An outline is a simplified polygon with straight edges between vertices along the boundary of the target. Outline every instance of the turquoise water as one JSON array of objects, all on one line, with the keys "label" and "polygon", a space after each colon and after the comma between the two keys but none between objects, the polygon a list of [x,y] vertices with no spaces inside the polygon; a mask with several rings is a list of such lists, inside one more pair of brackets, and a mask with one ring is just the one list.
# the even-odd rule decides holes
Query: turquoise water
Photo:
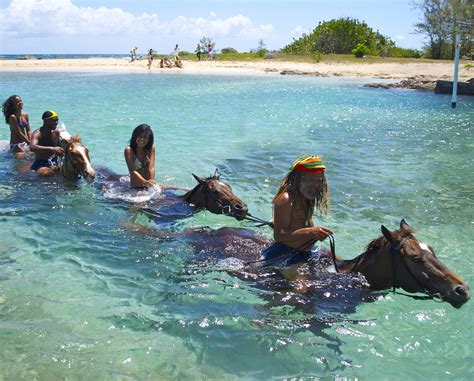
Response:
[{"label": "turquoise water", "polygon": [[[202,266],[189,260],[194,251],[186,240],[167,242],[130,232],[126,227],[133,223],[156,227],[156,223],[124,201],[105,199],[95,186],[71,187],[54,178],[41,180],[23,169],[29,165],[0,154],[0,379],[279,379],[288,378],[372,380],[466,380],[473,379],[473,301],[456,310],[448,304],[387,293],[374,302],[353,303],[352,311],[327,311],[321,300],[304,308],[283,303],[275,305],[268,301],[273,294],[214,266]],[[2,100],[13,94],[21,94],[33,128],[41,126],[40,114],[48,108],[56,110],[71,133],[79,133],[90,150],[93,164],[125,174],[123,150],[136,124],[149,123],[154,130],[157,153],[157,181],[192,187],[192,172],[202,176],[210,175],[216,167],[245,201],[254,215],[270,219],[272,196],[292,160],[303,153],[317,153],[325,158],[331,191],[331,214],[318,220],[335,231],[338,254],[349,259],[362,252],[369,241],[379,235],[381,223],[394,230],[403,217],[418,231],[417,238],[433,246],[439,258],[473,286],[474,282],[473,259],[473,151],[474,99],[460,97],[457,110],[450,109],[450,97],[425,93],[366,89],[356,80],[274,77],[249,77],[59,73],[0,73]],[[177,232],[192,226],[247,226],[228,217],[201,212],[165,227]],[[0,139],[10,138],[6,124],[0,131]],[[270,238],[270,230],[260,230]]]}]

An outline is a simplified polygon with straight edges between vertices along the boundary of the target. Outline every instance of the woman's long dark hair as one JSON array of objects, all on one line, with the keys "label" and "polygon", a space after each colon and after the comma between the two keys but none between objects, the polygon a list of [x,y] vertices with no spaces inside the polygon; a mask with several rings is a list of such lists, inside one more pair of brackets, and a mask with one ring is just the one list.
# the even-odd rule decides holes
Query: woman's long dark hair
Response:
[{"label": "woman's long dark hair", "polygon": [[154,143],[154,136],[151,127],[147,124],[141,124],[134,129],[130,142],[130,146],[136,157],[137,155],[137,145],[136,141],[137,137],[144,134],[148,134],[149,140],[147,144],[144,148],[145,154],[145,160],[147,164],[150,160],[151,150]]},{"label": "woman's long dark hair", "polygon": [[21,98],[17,95],[12,95],[3,103],[2,108],[3,113],[5,118],[6,124],[9,124],[9,119],[12,114],[15,114],[16,110],[16,103],[15,98]]}]

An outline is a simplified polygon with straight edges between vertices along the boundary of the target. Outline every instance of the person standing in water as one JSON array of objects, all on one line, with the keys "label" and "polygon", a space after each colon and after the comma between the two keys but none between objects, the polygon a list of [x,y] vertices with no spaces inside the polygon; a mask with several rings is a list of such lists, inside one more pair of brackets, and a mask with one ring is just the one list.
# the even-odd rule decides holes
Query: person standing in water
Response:
[{"label": "person standing in water", "polygon": [[329,228],[321,226],[315,226],[312,217],[315,209],[323,213],[328,213],[329,195],[328,185],[325,175],[325,165],[319,156],[304,156],[295,161],[290,168],[290,172],[284,178],[273,200],[274,243],[262,252],[262,266],[277,264],[282,268],[282,273],[289,279],[295,279],[297,268],[311,257],[319,255],[319,247],[316,242],[324,240],[333,233]]},{"label": "person standing in water", "polygon": [[3,114],[5,118],[6,124],[8,124],[10,128],[10,151],[18,157],[25,157],[31,138],[31,133],[28,114],[23,112],[23,102],[20,96],[16,95],[12,95],[3,103],[2,108]]},{"label": "person standing in water", "polygon": [[130,144],[126,147],[124,152],[125,158],[130,175],[130,186],[133,188],[146,188],[155,185],[155,155],[154,136],[151,127],[146,124],[141,124],[134,129],[130,140]]},{"label": "person standing in water", "polygon": [[60,166],[59,157],[64,155],[64,151],[62,147],[57,146],[53,139],[52,133],[56,128],[59,122],[58,114],[55,111],[49,110],[42,114],[43,126],[33,132],[31,140],[31,145],[30,147],[31,151],[35,153],[35,160],[31,166],[31,170],[35,171],[40,175],[47,176],[58,172]]}]

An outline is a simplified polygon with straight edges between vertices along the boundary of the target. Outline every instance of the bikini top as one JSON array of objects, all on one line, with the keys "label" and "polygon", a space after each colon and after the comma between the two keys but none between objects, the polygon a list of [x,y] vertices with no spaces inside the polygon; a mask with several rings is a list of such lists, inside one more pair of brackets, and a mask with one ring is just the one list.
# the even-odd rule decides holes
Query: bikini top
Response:
[{"label": "bikini top", "polygon": [[141,161],[137,158],[136,157],[134,164],[135,164],[135,168],[138,170],[141,170],[143,167],[143,165]]},{"label": "bikini top", "polygon": [[21,115],[17,120],[19,127],[23,130],[25,129],[28,124],[23,120],[22,121]]}]

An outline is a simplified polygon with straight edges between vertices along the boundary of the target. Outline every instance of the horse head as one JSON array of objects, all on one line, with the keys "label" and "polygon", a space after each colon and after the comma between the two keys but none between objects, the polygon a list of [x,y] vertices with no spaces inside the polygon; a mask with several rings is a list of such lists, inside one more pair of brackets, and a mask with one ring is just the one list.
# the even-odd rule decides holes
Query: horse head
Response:
[{"label": "horse head", "polygon": [[96,174],[94,168],[92,167],[88,149],[82,144],[80,136],[77,135],[68,139],[62,139],[60,134],[60,143],[64,150],[64,160],[60,172],[63,177],[70,180],[74,180],[81,176],[89,183],[93,182]]},{"label": "horse head", "polygon": [[238,220],[242,220],[247,215],[248,209],[245,203],[233,193],[231,186],[221,181],[220,180],[220,174],[216,168],[214,175],[205,179],[193,174],[193,176],[198,183],[195,187],[184,195],[182,199],[198,208],[204,208],[215,214],[224,214],[234,217]]},{"label": "horse head", "polygon": [[367,251],[357,258],[352,270],[362,273],[373,289],[386,289],[392,287],[399,287],[408,292],[420,292],[439,297],[458,308],[470,299],[470,288],[461,278],[445,266],[436,256],[432,247],[417,240],[414,236],[414,232],[402,218],[400,225],[400,230],[390,231],[382,224],[381,229],[383,235],[369,244]]}]

